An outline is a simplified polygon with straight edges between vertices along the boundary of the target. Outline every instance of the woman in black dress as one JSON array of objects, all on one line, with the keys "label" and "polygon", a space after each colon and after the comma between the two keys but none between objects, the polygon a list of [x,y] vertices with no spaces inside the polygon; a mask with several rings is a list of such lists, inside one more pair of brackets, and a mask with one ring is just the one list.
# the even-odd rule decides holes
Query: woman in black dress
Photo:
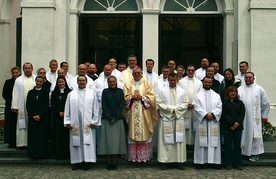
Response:
[{"label": "woman in black dress", "polygon": [[226,168],[226,169],[230,170],[233,164],[237,169],[242,170],[242,159],[241,146],[240,148],[243,126],[243,122],[245,114],[245,108],[243,102],[239,100],[237,88],[235,86],[231,86],[227,88],[225,98],[222,102],[223,102],[222,109],[221,121],[222,131],[224,138],[224,146],[223,161]]},{"label": "woman in black dress", "polygon": [[68,85],[64,76],[59,76],[56,81],[56,85],[54,91],[52,92],[51,99],[51,106],[53,115],[52,136],[51,142],[53,155],[54,154],[57,158],[58,159],[65,159],[69,158],[69,131],[67,127],[64,127],[64,109],[67,96],[70,91],[71,91]]},{"label": "woman in black dress", "polygon": [[116,162],[118,154],[127,154],[126,145],[126,140],[125,131],[122,113],[124,105],[124,97],[123,90],[117,87],[117,81],[115,76],[109,76],[107,81],[109,87],[103,90],[102,95],[102,125],[101,130],[100,141],[98,151],[98,155],[107,155],[108,162],[107,167],[108,170],[117,170]]},{"label": "woman in black dress", "polygon": [[33,89],[29,91],[27,97],[26,106],[28,114],[28,156],[31,158],[36,159],[47,158],[48,152],[48,117],[47,112],[48,114],[49,104],[49,93],[45,90],[42,89],[43,81],[44,83],[44,78],[41,76],[37,76],[35,82],[36,80],[36,85]]}]

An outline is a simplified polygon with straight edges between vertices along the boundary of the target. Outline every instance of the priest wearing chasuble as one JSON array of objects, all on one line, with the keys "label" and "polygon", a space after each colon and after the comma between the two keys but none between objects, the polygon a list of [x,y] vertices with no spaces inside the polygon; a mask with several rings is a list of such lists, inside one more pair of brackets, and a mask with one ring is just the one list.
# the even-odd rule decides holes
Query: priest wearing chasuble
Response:
[{"label": "priest wearing chasuble", "polygon": [[177,85],[178,78],[176,73],[170,73],[168,79],[169,85],[159,91],[158,96],[156,100],[159,110],[160,114],[159,133],[158,140],[158,162],[162,163],[161,168],[162,170],[167,169],[168,166],[167,163],[173,163],[173,162],[177,163],[176,167],[181,170],[185,169],[182,164],[186,161],[186,148],[185,129],[184,118],[183,116],[187,109],[188,105],[188,97],[187,93],[184,89]]},{"label": "priest wearing chasuble", "polygon": [[[194,159],[194,164],[203,164],[207,163],[212,164],[220,164],[218,165],[214,165],[215,168],[220,168],[221,160],[220,130],[220,126],[219,121],[221,116],[222,110],[222,103],[219,95],[211,89],[212,83],[212,78],[207,76],[203,78],[203,89],[199,90],[201,91],[195,95],[194,100],[194,108],[196,116],[196,132],[195,136]],[[203,165],[196,165],[196,168],[199,169],[203,167]]]},{"label": "priest wearing chasuble", "polygon": [[70,155],[72,167],[72,170],[76,170],[80,168],[81,163],[84,170],[88,170],[90,161],[96,163],[96,133],[95,126],[99,125],[99,121],[98,117],[99,111],[99,105],[96,96],[95,92],[86,86],[87,82],[87,78],[83,75],[79,75],[77,79],[78,89],[75,89],[68,94],[65,106],[64,117],[64,124],[69,128],[70,136]]},{"label": "priest wearing chasuble", "polygon": [[128,158],[127,156],[128,161],[139,162],[146,162],[152,158],[152,146],[151,142],[153,134],[153,129],[157,123],[156,107],[155,102],[154,95],[154,91],[152,86],[150,82],[146,80],[142,77],[142,71],[139,67],[134,68],[132,73],[133,75],[133,79],[129,81],[124,84],[124,92],[126,103],[126,108],[124,114],[128,123],[129,128],[128,141]]}]

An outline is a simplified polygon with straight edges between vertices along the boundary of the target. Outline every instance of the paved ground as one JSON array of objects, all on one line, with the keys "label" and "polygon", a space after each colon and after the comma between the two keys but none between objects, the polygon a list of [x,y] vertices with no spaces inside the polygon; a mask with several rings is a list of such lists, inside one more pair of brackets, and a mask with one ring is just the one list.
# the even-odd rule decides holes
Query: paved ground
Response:
[{"label": "paved ground", "polygon": [[201,179],[205,178],[214,179],[231,179],[235,178],[242,179],[276,179],[276,167],[253,167],[249,166],[245,167],[243,171],[233,170],[226,170],[208,169],[196,170],[191,166],[187,166],[185,170],[182,171],[177,169],[172,168],[162,171],[156,166],[144,164],[140,164],[118,165],[118,170],[114,171],[107,171],[104,165],[97,165],[93,166],[90,170],[86,171],[81,170],[73,171],[71,170],[70,165],[61,164],[57,165],[39,164],[0,164],[0,178],[25,178],[23,179],[32,178],[67,178],[65,179],[74,178],[119,178],[117,179],[126,178],[139,178],[137,179],[148,178],[152,179],[155,178],[174,178]]}]

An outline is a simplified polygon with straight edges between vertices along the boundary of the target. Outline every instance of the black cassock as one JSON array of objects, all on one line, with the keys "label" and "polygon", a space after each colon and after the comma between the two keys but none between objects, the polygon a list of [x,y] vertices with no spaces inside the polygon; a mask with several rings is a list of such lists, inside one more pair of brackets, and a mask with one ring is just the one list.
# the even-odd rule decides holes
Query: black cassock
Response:
[{"label": "black cassock", "polygon": [[52,135],[51,140],[51,145],[52,153],[58,158],[69,158],[70,155],[69,150],[69,132],[68,128],[64,126],[64,118],[59,115],[60,112],[64,112],[64,110],[66,99],[68,94],[71,90],[69,88],[65,88],[63,93],[60,92],[60,89],[56,89],[52,92],[51,99],[51,107],[53,115],[52,131],[51,134]]},{"label": "black cassock", "polygon": [[10,144],[10,147],[16,147],[16,129],[17,117],[17,113],[15,113],[11,110],[12,94],[13,88],[15,81],[16,80],[12,78],[7,80],[6,80],[4,85],[3,87],[2,96],[5,100],[5,112],[4,131],[4,143],[6,143]]},{"label": "black cassock", "polygon": [[[26,104],[28,115],[28,156],[31,158],[36,158],[34,159],[43,158],[47,158],[48,150],[48,136],[49,124],[48,120],[49,98],[49,93],[45,90],[36,90],[36,87],[28,92],[27,100]],[[42,118],[38,121],[34,120],[33,117],[37,115],[38,115]]]}]

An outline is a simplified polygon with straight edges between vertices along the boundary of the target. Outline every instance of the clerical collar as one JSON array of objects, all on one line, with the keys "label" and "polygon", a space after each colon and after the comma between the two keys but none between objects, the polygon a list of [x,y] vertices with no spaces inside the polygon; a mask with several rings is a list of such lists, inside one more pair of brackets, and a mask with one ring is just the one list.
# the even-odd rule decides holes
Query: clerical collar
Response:
[{"label": "clerical collar", "polygon": [[152,72],[153,71],[148,71],[146,72],[151,74]]},{"label": "clerical collar", "polygon": [[42,88],[41,87],[39,88],[35,87],[36,90],[41,90]]},{"label": "clerical collar", "polygon": [[58,88],[60,89],[60,93],[64,93],[64,91],[65,87],[63,88]]}]

